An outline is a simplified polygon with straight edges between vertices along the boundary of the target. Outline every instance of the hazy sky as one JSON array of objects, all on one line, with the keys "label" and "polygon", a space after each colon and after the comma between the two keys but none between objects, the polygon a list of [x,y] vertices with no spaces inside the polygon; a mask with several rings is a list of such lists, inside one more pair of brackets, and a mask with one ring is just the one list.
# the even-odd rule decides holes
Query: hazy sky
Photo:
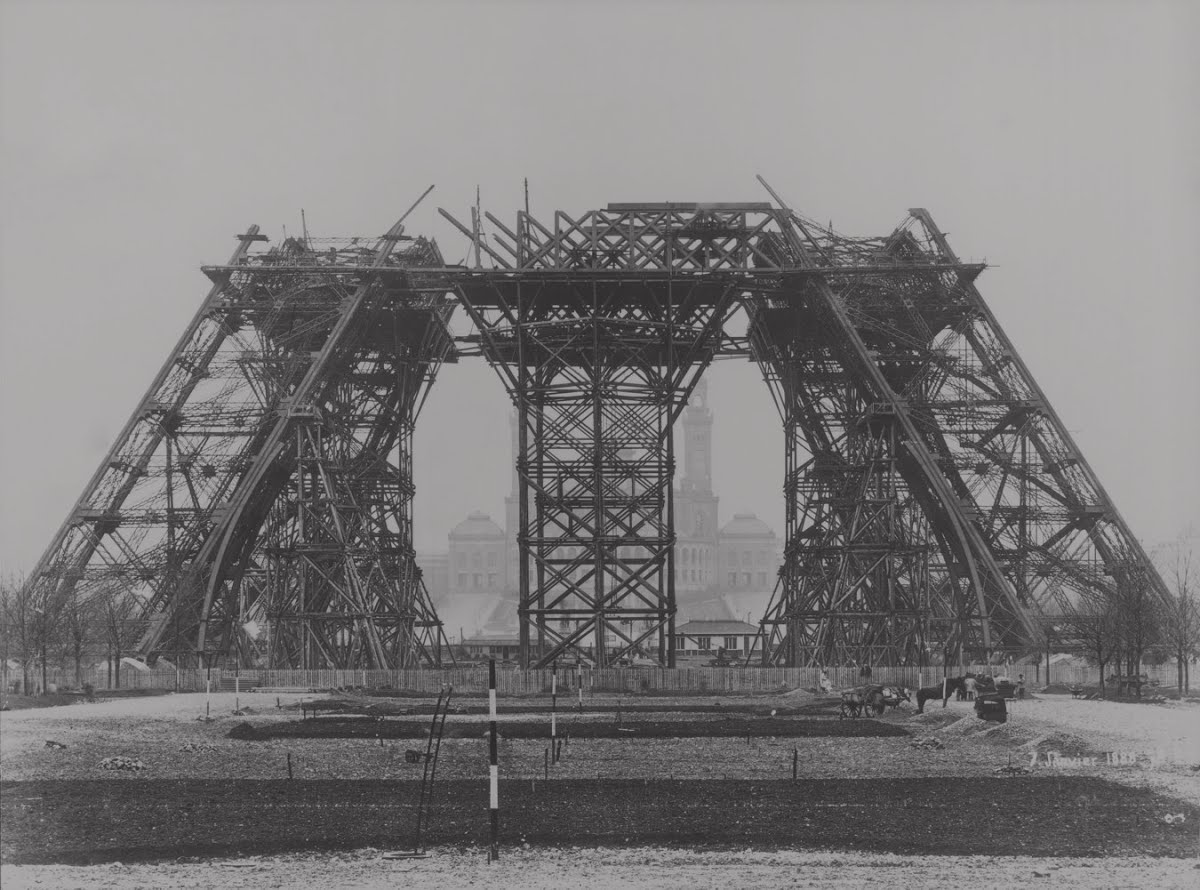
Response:
[{"label": "hazy sky", "polygon": [[[760,172],[799,210],[855,234],[887,233],[913,205],[929,208],[961,256],[993,263],[978,284],[1136,533],[1148,544],[1171,538],[1200,516],[1200,294],[1193,269],[1200,237],[1200,53],[1200,4],[1192,2],[918,3],[259,3],[0,0],[0,571],[28,570],[63,518],[208,288],[198,266],[228,257],[235,233],[256,222],[273,237],[298,228],[301,206],[315,235],[379,234],[432,182],[438,188],[409,220],[409,231],[435,235],[453,261],[466,245],[435,213],[439,205],[465,217],[478,183],[487,209],[511,220],[528,176],[534,213],[578,212],[616,200],[766,200],[753,177]],[[492,370],[477,362],[447,367],[427,406],[416,442],[418,546],[443,547],[447,528],[477,507],[500,517],[508,480],[507,400]],[[715,471],[724,517],[751,509],[781,530],[782,439],[766,392],[753,366],[725,363],[710,376],[716,426]]]}]

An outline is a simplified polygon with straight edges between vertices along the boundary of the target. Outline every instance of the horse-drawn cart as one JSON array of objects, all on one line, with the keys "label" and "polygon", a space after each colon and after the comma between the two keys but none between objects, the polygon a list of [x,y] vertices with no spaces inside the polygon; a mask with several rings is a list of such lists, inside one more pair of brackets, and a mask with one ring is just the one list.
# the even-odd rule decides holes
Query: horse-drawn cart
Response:
[{"label": "horse-drawn cart", "polygon": [[888,707],[895,708],[903,701],[911,701],[907,689],[895,686],[867,685],[842,692],[839,713],[839,718],[867,716],[881,717]]},{"label": "horse-drawn cart", "polygon": [[839,720],[847,717],[856,718],[863,716],[880,716],[885,712],[886,702],[882,687],[876,686],[865,686],[841,692],[841,701],[839,711]]}]

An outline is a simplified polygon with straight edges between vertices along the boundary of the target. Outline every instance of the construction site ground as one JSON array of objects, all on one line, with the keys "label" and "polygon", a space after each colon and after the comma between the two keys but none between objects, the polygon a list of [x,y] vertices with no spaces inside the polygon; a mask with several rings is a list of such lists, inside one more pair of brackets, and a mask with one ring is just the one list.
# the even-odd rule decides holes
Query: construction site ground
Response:
[{"label": "construction site ground", "polygon": [[[578,703],[560,697],[555,722],[563,756],[549,766],[550,696],[503,700],[500,718],[501,860],[487,865],[487,719],[481,699],[456,699],[447,723],[426,837],[429,859],[389,861],[382,852],[411,848],[422,765],[406,762],[405,750],[424,747],[431,701],[354,695],[178,694],[7,712],[0,716],[0,880],[4,887],[285,887],[320,882],[340,887],[501,885],[536,888],[588,884],[608,887],[955,886],[1050,877],[1053,887],[1195,887],[1200,876],[1200,703],[1135,704],[1045,695],[1011,703],[1007,724],[980,722],[967,702],[932,703],[921,716],[908,703],[880,718],[838,720],[838,699],[799,691],[768,696],[672,698],[598,694]],[[319,701],[327,710],[302,715],[303,702]],[[141,769],[103,769],[105,760]]]}]

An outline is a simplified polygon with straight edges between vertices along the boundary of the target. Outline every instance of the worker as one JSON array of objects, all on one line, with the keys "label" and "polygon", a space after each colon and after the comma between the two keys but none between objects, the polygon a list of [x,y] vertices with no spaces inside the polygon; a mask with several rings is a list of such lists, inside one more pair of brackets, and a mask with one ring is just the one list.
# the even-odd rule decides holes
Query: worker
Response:
[{"label": "worker", "polygon": [[1025,687],[1024,674],[1019,674],[1016,690],[1016,697],[1019,699],[1023,699],[1025,694]]},{"label": "worker", "polygon": [[964,687],[966,695],[966,699],[969,701],[975,701],[976,681],[974,675],[968,674],[964,681]]}]

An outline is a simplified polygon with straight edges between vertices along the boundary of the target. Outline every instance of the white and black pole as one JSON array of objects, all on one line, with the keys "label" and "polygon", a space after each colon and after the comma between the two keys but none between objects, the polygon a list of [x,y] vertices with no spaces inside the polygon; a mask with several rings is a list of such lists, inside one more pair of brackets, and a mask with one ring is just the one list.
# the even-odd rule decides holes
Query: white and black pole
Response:
[{"label": "white and black pole", "polygon": [[498,842],[499,813],[498,802],[498,745],[496,687],[496,673],[495,662],[492,658],[489,662],[489,708],[490,730],[489,802],[490,836],[489,863],[498,860],[499,851]]},{"label": "white and black pole", "polygon": [[553,759],[557,762],[556,735],[557,737],[556,726],[557,681],[557,668],[556,664],[552,668],[552,681],[551,686],[552,700],[551,723],[551,750]]}]

